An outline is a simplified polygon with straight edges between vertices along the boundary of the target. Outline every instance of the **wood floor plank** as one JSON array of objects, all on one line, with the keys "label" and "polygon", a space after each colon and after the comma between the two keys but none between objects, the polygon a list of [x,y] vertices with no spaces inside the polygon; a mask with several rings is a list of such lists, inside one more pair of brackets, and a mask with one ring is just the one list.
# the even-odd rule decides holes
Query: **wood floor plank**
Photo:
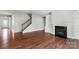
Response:
[{"label": "wood floor plank", "polygon": [[[9,40],[7,44],[10,46],[7,46],[7,48],[14,49],[78,49],[79,47],[79,40],[75,39],[66,39],[55,36],[49,33],[47,33],[43,31],[38,31],[34,32],[24,33],[24,34],[20,32],[19,33],[15,33],[14,38],[15,39],[10,38],[10,42]],[[1,44],[0,43],[0,48],[3,48],[1,46],[3,46],[3,44]],[[2,43],[1,39],[0,42],[1,43]],[[0,37],[1,37],[1,36],[0,35]],[[9,37],[10,37],[10,36],[9,35]],[[10,44],[10,43],[11,43],[12,44]]]}]

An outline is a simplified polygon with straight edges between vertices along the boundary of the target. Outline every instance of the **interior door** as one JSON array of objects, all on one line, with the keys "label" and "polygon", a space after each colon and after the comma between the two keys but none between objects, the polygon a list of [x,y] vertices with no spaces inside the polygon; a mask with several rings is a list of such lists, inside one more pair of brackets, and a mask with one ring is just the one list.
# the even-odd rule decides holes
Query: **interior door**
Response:
[{"label": "interior door", "polygon": [[0,48],[9,48],[11,42],[10,42],[12,37],[11,24],[12,26],[11,22],[12,20],[10,15],[1,15],[0,18]]}]

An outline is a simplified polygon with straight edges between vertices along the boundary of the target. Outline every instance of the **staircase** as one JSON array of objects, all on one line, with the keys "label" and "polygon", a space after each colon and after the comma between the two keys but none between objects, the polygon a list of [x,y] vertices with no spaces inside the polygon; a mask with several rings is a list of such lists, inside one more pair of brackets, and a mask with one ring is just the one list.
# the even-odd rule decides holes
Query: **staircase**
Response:
[{"label": "staircase", "polygon": [[21,32],[23,32],[28,26],[32,24],[32,14],[28,14],[28,15],[30,18],[22,24],[22,27]]}]

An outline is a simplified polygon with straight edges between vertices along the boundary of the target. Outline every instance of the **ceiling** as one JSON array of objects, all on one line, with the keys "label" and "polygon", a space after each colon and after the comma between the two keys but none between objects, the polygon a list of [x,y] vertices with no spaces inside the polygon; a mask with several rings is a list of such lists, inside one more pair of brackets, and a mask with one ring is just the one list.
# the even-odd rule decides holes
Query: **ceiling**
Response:
[{"label": "ceiling", "polygon": [[36,14],[42,16],[43,16],[51,12],[51,10],[7,10],[13,13],[19,12],[22,13],[29,13]]},{"label": "ceiling", "polygon": [[7,15],[11,14],[10,15],[12,14],[19,13],[30,13],[35,14],[40,16],[44,16],[50,13],[51,12],[53,11],[51,10],[0,10],[0,14],[2,15],[2,14]]},{"label": "ceiling", "polygon": [[22,10],[19,12],[31,13],[33,13],[41,15],[47,14],[51,11],[49,10],[26,10],[22,11]]}]

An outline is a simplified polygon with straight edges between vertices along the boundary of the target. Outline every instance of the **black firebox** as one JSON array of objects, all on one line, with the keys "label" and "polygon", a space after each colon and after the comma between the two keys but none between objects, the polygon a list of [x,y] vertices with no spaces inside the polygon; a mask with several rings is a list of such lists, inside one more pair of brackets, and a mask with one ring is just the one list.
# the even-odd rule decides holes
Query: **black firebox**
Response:
[{"label": "black firebox", "polygon": [[67,26],[55,26],[55,36],[58,36],[63,38],[67,38]]}]

